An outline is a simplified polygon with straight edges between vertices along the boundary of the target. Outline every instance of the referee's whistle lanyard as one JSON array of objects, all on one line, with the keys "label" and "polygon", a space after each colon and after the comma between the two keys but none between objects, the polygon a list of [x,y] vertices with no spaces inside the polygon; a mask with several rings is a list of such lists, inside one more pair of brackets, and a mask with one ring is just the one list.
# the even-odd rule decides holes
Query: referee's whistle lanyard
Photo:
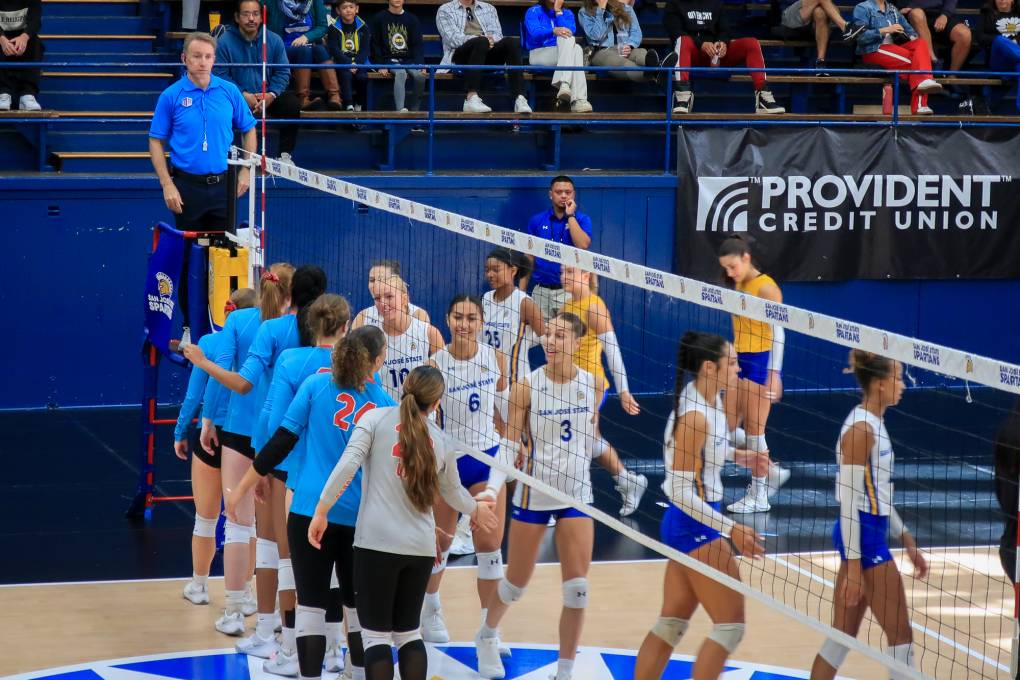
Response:
[{"label": "referee's whistle lanyard", "polygon": [[204,90],[200,102],[203,124],[203,131],[202,152],[208,152],[207,123],[206,98],[207,90]]}]

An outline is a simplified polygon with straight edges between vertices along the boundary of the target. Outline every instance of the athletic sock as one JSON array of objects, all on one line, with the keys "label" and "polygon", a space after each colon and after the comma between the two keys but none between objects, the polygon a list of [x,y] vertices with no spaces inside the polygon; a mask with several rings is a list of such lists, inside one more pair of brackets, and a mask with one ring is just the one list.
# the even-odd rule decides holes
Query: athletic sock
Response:
[{"label": "athletic sock", "polygon": [[438,591],[434,593],[425,593],[425,610],[434,612],[439,610],[441,607],[441,603]]},{"label": "athletic sock", "polygon": [[258,613],[256,621],[255,633],[263,639],[269,639],[273,637],[276,619],[275,614],[268,614]]},{"label": "athletic sock", "polygon": [[204,575],[200,575],[196,573],[193,573],[192,581],[197,585],[201,586],[203,589],[207,589],[208,583],[208,574]]}]

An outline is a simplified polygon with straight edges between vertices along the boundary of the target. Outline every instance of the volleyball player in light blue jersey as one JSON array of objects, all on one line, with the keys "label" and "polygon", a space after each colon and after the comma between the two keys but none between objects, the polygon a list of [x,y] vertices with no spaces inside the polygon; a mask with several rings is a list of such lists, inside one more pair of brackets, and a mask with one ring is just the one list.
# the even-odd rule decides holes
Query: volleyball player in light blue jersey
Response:
[{"label": "volleyball player in light blue jersey", "polygon": [[301,384],[279,427],[256,458],[254,466],[226,500],[228,517],[257,482],[288,456],[300,440],[305,441],[305,458],[296,482],[288,520],[288,527],[295,578],[298,588],[297,629],[305,633],[296,639],[301,678],[319,678],[327,647],[325,613],[329,603],[330,573],[335,569],[340,583],[354,678],[363,677],[363,657],[353,589],[353,539],[360,497],[360,473],[339,503],[330,510],[329,525],[319,551],[308,543],[307,532],[323,487],[344,449],[358,419],[376,407],[396,405],[375,377],[385,358],[386,338],[378,328],[367,326],[352,332],[338,342],[332,356],[332,372],[311,375]]},{"label": "volleyball player in light blue jersey", "polygon": [[[186,394],[180,410],[174,433],[174,449],[178,459],[187,460],[189,447],[192,451],[191,480],[196,515],[191,544],[194,577],[183,588],[183,597],[194,604],[209,604],[209,597],[207,585],[210,565],[215,553],[215,534],[221,499],[220,459],[219,452],[210,455],[197,441],[189,446],[189,433],[192,421],[198,413],[208,384],[212,386],[213,399],[221,404],[211,419],[217,428],[222,427],[226,414],[226,400],[216,400],[216,392],[223,388],[215,381],[208,381],[208,373],[195,366],[190,375]],[[253,288],[243,288],[234,292],[226,304],[224,313],[228,317],[236,309],[246,309],[254,306],[256,298]],[[207,354],[216,355],[222,333],[208,333],[198,340],[199,347]]]}]

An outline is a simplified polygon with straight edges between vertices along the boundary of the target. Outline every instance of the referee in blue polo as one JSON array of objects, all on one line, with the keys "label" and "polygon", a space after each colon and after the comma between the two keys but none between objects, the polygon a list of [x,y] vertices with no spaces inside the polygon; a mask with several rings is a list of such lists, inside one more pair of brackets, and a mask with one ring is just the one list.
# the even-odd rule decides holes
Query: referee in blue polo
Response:
[{"label": "referee in blue polo", "polygon": [[[182,58],[187,74],[160,94],[148,134],[150,158],[163,190],[164,201],[175,217],[177,229],[212,229],[233,231],[236,225],[228,224],[228,203],[247,192],[250,181],[250,170],[241,166],[237,176],[236,197],[228,185],[228,155],[235,129],[243,133],[243,149],[256,152],[255,118],[236,85],[212,75],[215,58],[216,40],[206,33],[191,33],[185,39]],[[170,166],[165,160],[164,145],[168,141],[170,149]]]}]

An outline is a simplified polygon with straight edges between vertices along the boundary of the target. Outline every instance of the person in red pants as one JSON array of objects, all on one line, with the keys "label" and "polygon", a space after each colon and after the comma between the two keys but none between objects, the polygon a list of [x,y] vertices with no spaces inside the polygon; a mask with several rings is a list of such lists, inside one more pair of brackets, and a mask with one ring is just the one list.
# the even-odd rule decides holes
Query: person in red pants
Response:
[{"label": "person in red pants", "polygon": [[865,29],[858,38],[856,50],[865,65],[885,69],[911,71],[907,78],[911,92],[911,112],[915,114],[933,114],[927,100],[929,94],[941,92],[942,86],[933,79],[931,72],[932,65],[930,53],[926,44],[895,6],[885,0],[865,0],[854,7],[854,21],[864,25]]},{"label": "person in red pants", "polygon": [[[685,67],[706,67],[711,66],[765,68],[764,60],[759,42],[753,38],[730,38],[723,0],[666,0],[664,22],[678,56],[673,114],[689,114],[693,108],[693,94]],[[785,109],[777,103],[771,91],[767,89],[765,71],[752,73],[755,95],[755,113],[776,114],[785,113]]]}]

